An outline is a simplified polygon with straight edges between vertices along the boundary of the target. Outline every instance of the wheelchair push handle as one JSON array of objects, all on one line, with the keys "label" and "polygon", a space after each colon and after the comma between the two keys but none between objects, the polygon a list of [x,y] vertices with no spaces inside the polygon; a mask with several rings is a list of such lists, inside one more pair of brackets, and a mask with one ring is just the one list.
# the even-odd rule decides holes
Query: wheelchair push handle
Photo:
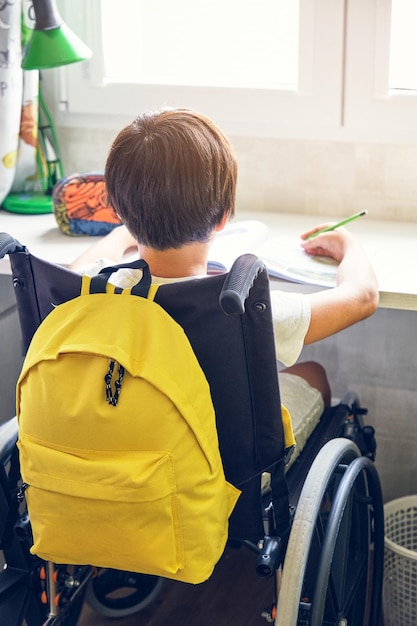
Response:
[{"label": "wheelchair push handle", "polygon": [[219,298],[220,307],[226,315],[242,315],[245,311],[245,302],[254,283],[257,277],[265,268],[264,263],[256,256],[252,254],[245,254],[236,259],[231,268],[226,278],[221,292]]},{"label": "wheelchair push handle", "polygon": [[10,254],[16,252],[23,252],[26,248],[20,244],[17,240],[7,233],[1,231],[0,236],[0,259],[4,257],[6,254]]}]

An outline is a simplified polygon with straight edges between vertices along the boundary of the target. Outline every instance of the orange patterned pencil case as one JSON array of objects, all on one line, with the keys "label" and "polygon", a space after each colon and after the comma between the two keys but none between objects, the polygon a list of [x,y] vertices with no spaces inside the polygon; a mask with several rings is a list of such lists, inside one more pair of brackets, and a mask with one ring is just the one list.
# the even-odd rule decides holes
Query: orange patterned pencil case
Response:
[{"label": "orange patterned pencil case", "polygon": [[55,185],[52,196],[54,214],[59,227],[65,234],[72,236],[103,236],[122,223],[111,206],[108,205],[103,174],[96,173],[77,173],[64,178]]}]

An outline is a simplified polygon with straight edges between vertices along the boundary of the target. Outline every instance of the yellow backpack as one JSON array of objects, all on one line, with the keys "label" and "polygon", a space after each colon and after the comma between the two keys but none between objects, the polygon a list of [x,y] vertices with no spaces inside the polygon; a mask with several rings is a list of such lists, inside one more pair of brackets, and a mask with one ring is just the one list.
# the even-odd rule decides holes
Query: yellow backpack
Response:
[{"label": "yellow backpack", "polygon": [[[206,581],[223,551],[228,533],[228,520],[240,492],[226,482],[219,452],[214,412],[208,384],[184,331],[153,299],[134,295],[136,288],[118,293],[107,282],[106,293],[90,293],[90,278],[84,277],[80,296],[56,307],[40,325],[30,345],[17,386],[20,461],[34,541],[32,553],[56,563],[91,565],[157,575],[193,583]],[[140,294],[147,295],[151,281],[144,263]]]}]

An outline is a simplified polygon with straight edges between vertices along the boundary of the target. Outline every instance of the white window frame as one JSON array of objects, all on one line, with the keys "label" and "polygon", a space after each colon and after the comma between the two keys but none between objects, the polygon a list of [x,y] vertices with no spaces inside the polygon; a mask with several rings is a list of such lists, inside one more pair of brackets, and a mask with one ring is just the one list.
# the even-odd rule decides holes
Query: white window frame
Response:
[{"label": "white window frame", "polygon": [[[300,13],[299,83],[298,90],[285,89],[281,90],[151,85],[105,85],[101,79],[102,73],[100,54],[94,54],[91,60],[61,69],[59,95],[61,113],[57,113],[57,121],[65,126],[76,120],[92,126],[113,124],[116,117],[131,119],[141,111],[157,108],[165,105],[184,106],[198,110],[213,118],[228,134],[267,136],[287,136],[315,134],[318,128],[327,129],[336,128],[340,123],[341,60],[343,49],[343,28],[344,0],[301,0]],[[100,35],[95,16],[100,10],[100,0],[60,0],[59,5],[62,15],[70,27],[95,51],[100,50]]]},{"label": "white window frame", "polygon": [[413,142],[417,141],[417,95],[415,91],[400,90],[390,91],[389,84],[389,60],[391,0],[348,0],[347,25],[346,68],[344,124],[347,133],[358,135],[365,139],[390,141]]},{"label": "white window frame", "polygon": [[[129,121],[141,111],[157,108],[165,105],[190,107],[211,116],[229,135],[355,141],[394,142],[411,143],[417,141],[417,95],[411,91],[390,92],[388,84],[391,0],[300,0],[299,86],[297,90],[282,90],[194,87],[155,85],[107,85],[102,82],[101,54],[94,54],[91,60],[60,69],[57,99],[61,103],[56,112],[57,122],[64,126],[118,127]],[[57,0],[65,21],[95,50],[100,50],[100,34],[96,17],[100,9],[100,0]]]}]

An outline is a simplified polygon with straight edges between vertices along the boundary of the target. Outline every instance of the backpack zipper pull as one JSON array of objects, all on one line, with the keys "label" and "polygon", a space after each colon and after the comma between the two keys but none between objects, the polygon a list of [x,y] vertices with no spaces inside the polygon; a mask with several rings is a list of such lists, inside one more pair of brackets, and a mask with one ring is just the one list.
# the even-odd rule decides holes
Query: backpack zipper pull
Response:
[{"label": "backpack zipper pull", "polygon": [[118,401],[121,390],[121,387],[125,371],[123,366],[118,363],[118,378],[114,382],[114,393],[111,386],[116,360],[109,360],[109,368],[107,373],[104,378],[105,384],[105,391],[106,399],[109,404],[113,406],[117,406]]},{"label": "backpack zipper pull", "polygon": [[25,492],[29,486],[27,483],[23,482],[17,492],[17,499],[20,504],[24,499],[25,497]]}]

